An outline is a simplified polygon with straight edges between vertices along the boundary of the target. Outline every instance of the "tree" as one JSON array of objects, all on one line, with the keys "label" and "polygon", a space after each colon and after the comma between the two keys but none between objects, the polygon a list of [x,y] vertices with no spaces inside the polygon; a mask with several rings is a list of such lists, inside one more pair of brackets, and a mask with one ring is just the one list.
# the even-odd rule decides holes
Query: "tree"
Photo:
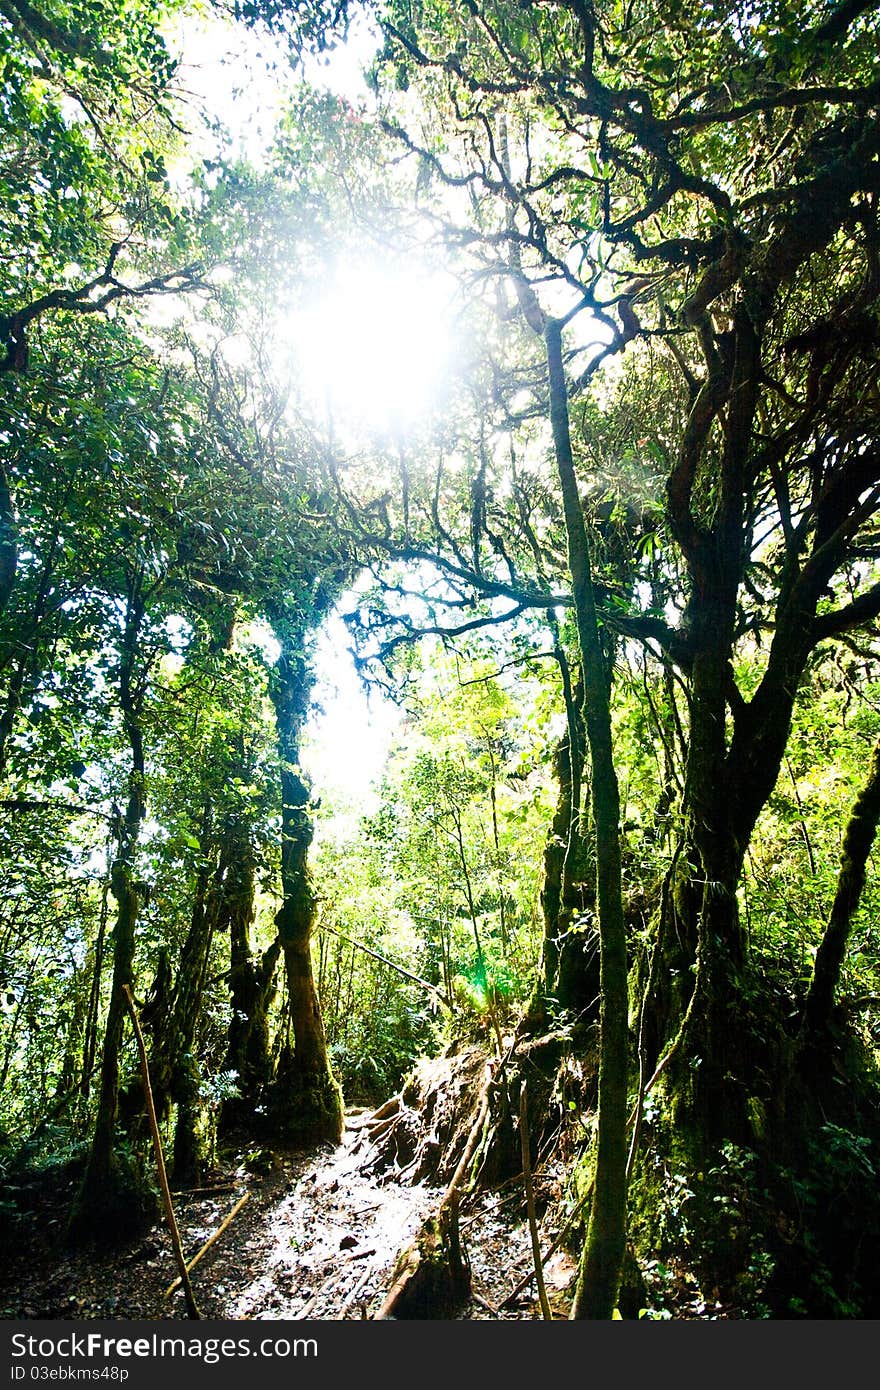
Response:
[{"label": "tree", "polygon": [[[15,375],[46,368],[42,352],[31,350],[44,322],[59,319],[66,324],[154,295],[190,291],[204,282],[194,259],[188,216],[171,189],[165,162],[180,128],[174,86],[175,66],[161,33],[161,20],[177,6],[118,8],[71,4],[47,10],[23,0],[7,0],[0,12],[0,54],[3,60],[2,119],[6,136],[0,221],[7,251],[0,269],[0,373]],[[14,472],[0,462],[0,614],[5,608],[15,580],[17,557]]]},{"label": "tree", "polygon": [[[314,981],[311,949],[316,903],[307,864],[312,835],[309,786],[300,764],[300,738],[308,707],[311,680],[303,649],[306,635],[303,609],[292,614],[273,604],[270,612],[280,652],[270,684],[277,731],[281,789],[281,905],[275,919],[284,960],[287,985],[284,1038],[278,1070],[269,1099],[271,1122],[281,1136],[303,1143],[340,1140],[343,1120],[341,1093],[330,1069],[322,1017]],[[333,592],[318,587],[309,606],[312,615],[329,602]]]},{"label": "tree", "polygon": [[846,950],[847,939],[865,882],[867,861],[880,819],[880,748],[875,744],[867,779],[856,800],[844,835],[839,876],[827,926],[816,955],[813,974],[805,1004],[804,1025],[814,1042],[820,1039],[829,1022]]},{"label": "tree", "polygon": [[[384,120],[389,136],[419,165],[419,188],[439,240],[469,257],[478,277],[497,282],[502,313],[518,310],[546,342],[547,368],[536,374],[537,401],[552,421],[586,691],[585,714],[594,760],[600,889],[604,875],[614,961],[614,1034],[603,1057],[615,1069],[615,1167],[621,1167],[626,1056],[623,920],[618,886],[618,822],[606,679],[597,625],[657,647],[687,684],[689,712],[678,842],[663,900],[645,1076],[659,1063],[695,1164],[723,1138],[752,1135],[742,1097],[751,1089],[752,989],[736,899],[746,850],[779,773],[801,677],[816,646],[873,620],[880,608],[874,529],[879,495],[875,434],[877,201],[876,18],[873,5],[704,10],[584,5],[572,0],[550,10],[481,3],[449,14],[389,5],[379,13],[387,44],[376,71],[422,97]],[[654,540],[663,547],[665,612],[653,608],[657,567],[643,551],[642,583],[624,605],[596,592],[568,423],[569,400],[617,396],[610,360],[623,352],[639,364],[642,389],[673,407],[667,415],[638,411],[645,423],[629,447],[650,451],[664,512]],[[506,557],[497,547],[492,564],[467,566],[474,587],[507,586]],[[758,683],[742,690],[735,673],[739,656],[767,637]],[[450,571],[462,572],[460,548],[436,527]],[[616,1272],[602,1283],[602,1315],[610,1316]],[[588,474],[592,442],[588,414],[579,444]],[[615,1185],[617,1259],[623,1187]],[[574,336],[586,316],[596,328]]]},{"label": "tree", "polygon": [[[372,6],[386,43],[371,72],[379,116],[309,91],[293,99],[260,174],[218,158],[176,193],[161,162],[174,146],[173,74],[153,11],[0,1],[1,95],[12,135],[5,148],[0,513],[0,882],[10,890],[0,918],[4,973],[3,1114],[17,1142],[64,1113],[90,1150],[74,1224],[87,1233],[145,1207],[121,1001],[138,983],[162,1123],[174,1123],[177,1176],[197,1174],[208,1112],[282,1140],[338,1139],[342,1114],[319,999],[336,972],[330,1042],[349,1003],[376,1001],[384,972],[469,1007],[505,1078],[479,1096],[482,1173],[527,1053],[551,1091],[560,1053],[591,1062],[599,997],[598,1116],[574,1184],[590,1194],[574,1317],[614,1315],[627,1239],[715,1252],[718,1216],[745,1190],[758,1234],[731,1239],[731,1268],[759,1237],[776,1260],[774,1306],[785,1311],[791,1270],[822,1312],[869,1306],[856,1232],[876,1093],[855,1026],[875,995],[876,955],[852,929],[876,829],[876,768],[856,795],[857,763],[874,744],[880,463],[877,445],[878,138],[877,5],[866,2],[716,5],[469,0],[460,10],[391,0]],[[425,246],[457,276],[460,312],[477,346],[461,356],[439,409],[408,434],[347,440],[291,398],[284,319],[339,255],[357,259],[368,241],[399,265]],[[420,728],[367,826],[368,866],[339,872],[316,973],[312,953],[322,897],[311,846],[316,808],[301,759],[315,630],[356,578],[349,616],[361,668],[401,692]],[[264,4],[241,12],[322,50],[344,27],[355,6]],[[538,894],[540,792],[526,809],[512,790],[511,748],[540,763],[539,741],[558,781]],[[537,941],[544,923],[541,974],[508,1056],[498,992]],[[167,332],[136,309],[151,295],[199,287],[207,294]],[[427,636],[444,645],[454,692],[439,696],[412,645]],[[372,907],[363,940],[337,915],[363,877]],[[431,1028],[419,1018],[372,1071],[387,1078]],[[852,1181],[831,1222],[821,1213],[837,1162]],[[405,930],[399,949],[379,931],[385,908]],[[670,1182],[692,1194],[674,1233]],[[791,1211],[806,1225],[796,1241],[779,1236]],[[583,1066],[582,1109],[592,1108],[591,1066]],[[545,677],[534,696],[521,678],[540,664]],[[48,173],[33,178],[41,141]]]}]

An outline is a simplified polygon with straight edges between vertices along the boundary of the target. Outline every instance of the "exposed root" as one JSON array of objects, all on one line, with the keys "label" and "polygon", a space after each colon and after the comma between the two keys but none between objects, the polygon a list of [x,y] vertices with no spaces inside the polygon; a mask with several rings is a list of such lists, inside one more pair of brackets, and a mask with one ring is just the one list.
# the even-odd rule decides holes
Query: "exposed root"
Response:
[{"label": "exposed root", "polygon": [[[440,1057],[420,1062],[398,1095],[355,1123],[361,1172],[383,1175],[399,1183],[449,1183],[470,1135],[474,1116],[483,1089],[487,1054],[478,1046],[453,1044]],[[560,1096],[554,1100],[560,1065],[569,1041],[563,1034],[550,1034],[538,1039],[517,1038],[501,1062],[495,1061],[488,1091],[489,1108],[476,1160],[474,1186],[495,1188],[521,1172],[519,1133],[519,1078],[528,1079],[529,1107],[528,1121],[537,1154],[548,1147],[550,1137],[559,1127],[564,1108]]]},{"label": "exposed root", "polygon": [[460,1189],[467,1176],[489,1115],[489,1090],[493,1068],[487,1062],[476,1114],[464,1150],[436,1214],[425,1221],[415,1241],[398,1259],[391,1286],[376,1319],[434,1317],[448,1317],[470,1293],[470,1269],[461,1242],[458,1221]]},{"label": "exposed root", "polygon": [[387,1178],[413,1185],[423,1181],[438,1183],[449,1182],[468,1137],[474,1108],[474,1096],[481,1091],[486,1055],[476,1046],[461,1048],[453,1044],[441,1057],[420,1062],[399,1094],[383,1104],[359,1126],[358,1152],[364,1155],[359,1167],[364,1173],[387,1174]]},{"label": "exposed root", "polygon": [[569,1037],[560,1031],[539,1037],[517,1036],[502,1059],[490,1058],[477,1046],[452,1044],[441,1057],[419,1063],[399,1094],[356,1123],[355,1151],[359,1171],[404,1184],[447,1183],[442,1201],[399,1257],[378,1318],[441,1318],[453,1315],[470,1293],[470,1268],[459,1225],[459,1207],[466,1196],[490,1188],[496,1191],[511,1182],[522,1183],[523,1161],[521,1134],[531,1135],[530,1164],[537,1171],[557,1147],[567,1126],[568,1098],[573,1090],[579,1094],[579,1110],[586,1101],[594,1079],[581,1067],[562,1066],[569,1052]]}]

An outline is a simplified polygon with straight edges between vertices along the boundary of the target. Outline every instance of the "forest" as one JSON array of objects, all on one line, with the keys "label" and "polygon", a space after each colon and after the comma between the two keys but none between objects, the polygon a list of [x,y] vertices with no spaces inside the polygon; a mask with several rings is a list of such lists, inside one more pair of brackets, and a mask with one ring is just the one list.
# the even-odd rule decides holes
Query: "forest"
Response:
[{"label": "forest", "polygon": [[0,1242],[13,1253],[0,1279],[2,1318],[746,1320],[880,1318],[880,428],[880,3],[866,0],[0,0]]}]

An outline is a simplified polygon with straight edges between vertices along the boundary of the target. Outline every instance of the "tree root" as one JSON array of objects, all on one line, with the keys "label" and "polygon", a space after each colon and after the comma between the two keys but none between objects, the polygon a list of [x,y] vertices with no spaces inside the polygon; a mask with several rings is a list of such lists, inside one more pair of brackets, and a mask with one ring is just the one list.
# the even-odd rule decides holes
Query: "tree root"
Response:
[{"label": "tree root", "polygon": [[489,1093],[494,1067],[487,1063],[475,1115],[465,1147],[454,1174],[435,1214],[425,1220],[415,1240],[398,1258],[390,1288],[375,1319],[445,1318],[451,1316],[470,1293],[470,1266],[461,1242],[458,1220],[460,1190],[469,1172],[489,1115]]}]

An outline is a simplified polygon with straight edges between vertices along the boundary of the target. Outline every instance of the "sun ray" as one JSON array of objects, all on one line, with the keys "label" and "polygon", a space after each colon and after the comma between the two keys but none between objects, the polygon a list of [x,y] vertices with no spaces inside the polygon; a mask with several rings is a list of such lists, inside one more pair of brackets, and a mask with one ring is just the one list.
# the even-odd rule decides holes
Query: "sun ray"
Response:
[{"label": "sun ray", "polygon": [[371,261],[337,266],[331,277],[293,317],[290,326],[292,345],[306,393],[346,425],[397,434],[407,431],[439,402],[449,378],[453,359],[454,324],[449,285],[442,275],[417,266],[387,267]]}]

